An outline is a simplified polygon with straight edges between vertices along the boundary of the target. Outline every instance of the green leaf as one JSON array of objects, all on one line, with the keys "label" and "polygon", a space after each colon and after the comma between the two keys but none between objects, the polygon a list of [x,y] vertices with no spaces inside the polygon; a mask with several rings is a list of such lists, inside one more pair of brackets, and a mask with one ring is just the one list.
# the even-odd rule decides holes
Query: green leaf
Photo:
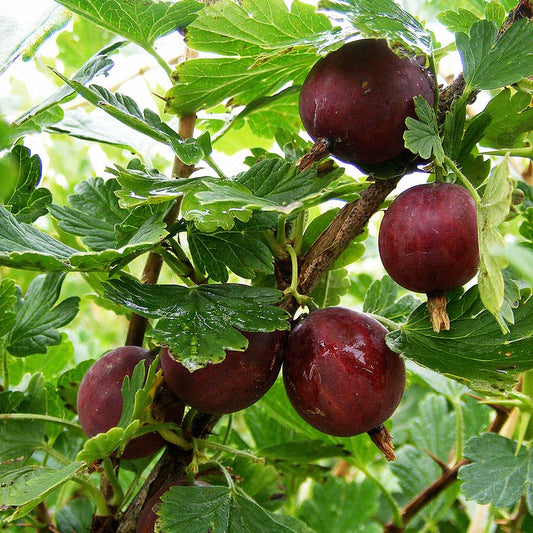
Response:
[{"label": "green leaf", "polygon": [[287,461],[295,463],[310,463],[318,460],[349,455],[341,444],[326,444],[319,440],[313,439],[299,442],[292,441],[266,447],[259,449],[257,453],[260,456],[270,460]]},{"label": "green leaf", "polygon": [[12,171],[11,177],[6,177],[12,184],[11,192],[3,197],[3,202],[13,215],[21,222],[31,223],[47,213],[47,207],[52,203],[52,196],[49,190],[45,188],[37,188],[41,180],[42,169],[40,156],[32,155],[29,149],[21,145],[17,145],[7,154],[3,158],[2,165],[8,166]]},{"label": "green leaf", "polygon": [[255,533],[295,533],[297,530],[279,523],[275,514],[268,513],[261,507],[242,492],[219,486],[206,487],[184,486],[174,486],[161,497],[162,504],[158,513],[160,517],[158,521],[163,529],[177,533],[203,533],[209,530],[214,532]]},{"label": "green leaf", "polygon": [[452,402],[455,400],[460,398],[470,390],[467,387],[443,375],[421,366],[412,361],[407,360],[406,363],[406,368],[420,379],[433,390],[447,397]]},{"label": "green leaf", "polygon": [[529,512],[533,513],[533,481],[531,464],[532,458],[532,451],[522,445],[517,452],[517,442],[493,433],[487,433],[474,437],[466,443],[464,454],[472,463],[462,466],[457,477],[464,482],[462,488],[467,499],[483,504],[491,503],[494,507],[503,508],[513,506],[525,492]]},{"label": "green leaf", "polygon": [[[120,187],[117,181],[113,179],[105,181],[101,178],[91,178],[77,184],[75,188],[75,194],[69,196],[69,202],[72,207],[53,205],[50,209],[53,216],[60,221],[59,227],[70,234],[81,236],[84,243],[91,249],[95,251],[103,251],[109,249],[119,249],[124,246],[135,245],[152,245],[161,241],[167,234],[163,220],[164,213],[152,215],[153,209],[137,210],[134,214],[129,210],[121,209],[115,194]],[[127,226],[127,231],[122,230]]]},{"label": "green leaf", "polygon": [[199,143],[194,139],[183,140],[180,135],[164,122],[156,112],[147,108],[142,112],[135,101],[131,97],[118,93],[113,94],[105,88],[97,85],[91,85],[86,87],[73,79],[68,79],[60,73],[54,70],[55,74],[93,105],[104,110],[104,111],[129,127],[159,142],[168,145],[182,162],[188,165],[195,164],[205,155]]},{"label": "green leaf", "polygon": [[419,154],[423,159],[427,159],[431,158],[432,154],[438,163],[442,165],[444,158],[444,151],[439,136],[439,129],[435,112],[426,100],[421,95],[414,98],[415,104],[415,108],[418,120],[411,117],[406,118],[407,129],[403,135],[406,147],[415,154]]},{"label": "green leaf", "polygon": [[489,102],[482,113],[490,116],[491,120],[482,140],[481,143],[484,146],[503,149],[523,146],[528,134],[533,130],[533,109],[529,107],[531,100],[531,96],[524,92],[515,92],[514,94],[507,88],[499,93],[493,98]]},{"label": "green leaf", "polygon": [[508,161],[504,161],[494,168],[485,189],[478,211],[478,228],[480,260],[478,278],[479,289],[481,298],[486,308],[495,316],[504,332],[509,331],[505,320],[499,315],[504,301],[505,288],[502,270],[507,266],[507,262],[500,256],[496,255],[494,251],[503,247],[505,243],[504,239],[499,231],[498,227],[508,214],[512,203],[512,194],[514,187],[514,183],[510,176]]},{"label": "green leaf", "polygon": [[[397,478],[404,498],[411,500],[436,480],[441,473],[440,467],[424,451],[418,450],[410,445],[401,448],[397,454],[397,460],[391,466],[393,473]],[[454,483],[420,511],[412,525],[415,531],[421,530],[425,523],[437,523],[451,507],[457,498],[460,488],[458,483]]]},{"label": "green leaf", "polygon": [[[108,57],[113,54],[125,44],[125,41],[119,41],[103,48],[87,61],[83,65],[71,79],[84,85],[93,78],[100,75],[106,75],[115,63]],[[65,85],[42,102],[24,113],[14,120],[13,124],[17,126],[21,126],[38,116],[42,115],[45,111],[59,104],[65,103],[73,98],[76,93],[70,86]]]},{"label": "green leaf", "polygon": [[[26,420],[0,419],[0,456],[3,461],[14,460],[13,464],[19,465],[29,457],[42,442],[45,430],[45,422],[34,420],[31,424]],[[5,391],[0,393],[0,405],[8,412],[29,413],[46,414],[46,398],[45,383],[42,374],[33,374],[25,384],[23,395],[18,391]]]},{"label": "green leaf", "polygon": [[83,448],[76,456],[76,461],[81,461],[85,463],[90,464],[94,461],[101,458],[108,457],[118,449],[118,456],[131,439],[139,427],[139,421],[135,420],[129,424],[126,428],[114,427],[104,433],[100,433],[86,441]]},{"label": "green leaf", "polygon": [[471,28],[474,23],[480,20],[480,18],[469,10],[460,7],[457,11],[448,10],[440,13],[437,16],[438,21],[445,26],[453,34],[461,32],[467,34],[469,33]]},{"label": "green leaf", "polygon": [[498,29],[494,22],[486,20],[480,20],[471,27],[469,35],[462,33],[456,33],[456,44],[462,58],[464,69],[464,76],[469,90],[478,89],[495,89],[515,83],[533,74],[533,24],[529,22],[527,18],[522,18],[516,22],[497,39]]},{"label": "green leaf", "polygon": [[125,376],[122,386],[121,391],[123,402],[121,417],[117,426],[127,428],[130,423],[141,416],[143,410],[150,400],[150,391],[155,379],[155,375],[159,365],[159,360],[155,359],[150,365],[147,371],[144,361],[139,362],[136,366],[131,377]]},{"label": "green leaf", "polygon": [[[351,282],[348,274],[348,270],[341,268],[339,269],[330,269],[322,276],[319,282],[312,292],[311,296],[317,305],[322,308],[339,305],[343,296],[347,293],[351,285]],[[360,244],[361,257],[364,252],[364,246]]]},{"label": "green leaf", "polygon": [[420,300],[409,294],[400,296],[401,288],[389,276],[385,276],[380,280],[375,280],[366,293],[363,308],[363,312],[376,314],[397,322],[404,322],[412,311],[420,304]]},{"label": "green leaf", "polygon": [[414,16],[404,10],[393,0],[321,0],[318,5],[323,8],[340,12],[346,14],[354,26],[363,33],[374,38],[385,38],[394,43],[401,42],[409,48],[415,48],[427,55],[432,54],[432,41],[431,36]]},{"label": "green leaf", "polygon": [[58,510],[55,514],[55,516],[59,533],[70,533],[78,531],[81,532],[89,531],[92,525],[92,517],[94,512],[92,502],[87,499],[79,498],[71,501],[64,507]]},{"label": "green leaf", "polygon": [[203,285],[191,288],[175,285],[145,285],[134,280],[123,278],[110,280],[107,284],[106,297],[118,304],[126,307],[138,314],[150,318],[160,318],[151,333],[155,341],[167,345],[178,360],[192,371],[209,363],[221,362],[224,358],[226,350],[244,351],[248,345],[246,339],[236,328],[245,331],[271,331],[288,328],[286,311],[272,305],[279,300],[281,293],[276,290],[235,284],[215,285]]},{"label": "green leaf", "polygon": [[193,49],[219,54],[226,57],[195,59],[179,64],[172,75],[176,85],[165,94],[167,112],[182,116],[198,110],[212,107],[231,97],[231,105],[245,105],[260,97],[273,93],[292,80],[301,81],[318,58],[315,49],[331,39],[331,24],[328,18],[315,12],[315,7],[297,1],[292,3],[290,13],[282,0],[245,0],[239,3],[228,0],[208,4],[187,30],[187,43]]},{"label": "green leaf", "polygon": [[18,299],[18,288],[13,280],[7,278],[0,281],[0,337],[2,337],[8,333],[14,326],[16,319],[16,314],[14,311],[14,307]]},{"label": "green leaf", "polygon": [[8,518],[8,523],[26,515],[51,493],[75,476],[78,471],[83,467],[83,463],[74,462],[69,465],[56,470],[39,466],[33,467],[24,467],[18,470],[13,471],[7,476],[3,478],[0,487],[0,501],[2,501],[2,508],[17,507],[16,511]]},{"label": "green leaf", "polygon": [[193,21],[196,16],[196,12],[202,8],[202,4],[194,0],[181,0],[175,3],[162,1],[142,0],[133,0],[126,8],[120,0],[93,0],[89,2],[82,0],[56,0],[62,5],[97,25],[116,33],[145,48],[150,48],[157,38],[177,30],[184,28]]},{"label": "green leaf", "polygon": [[317,533],[330,533],[334,532],[353,533],[377,533],[383,529],[372,519],[378,510],[379,502],[379,492],[377,486],[368,479],[360,483],[353,481],[349,483],[339,478],[329,477],[327,483],[323,484],[313,483],[311,487],[311,498],[305,500],[299,507],[296,516],[303,521]]},{"label": "green leaf", "polygon": [[240,225],[241,228],[230,231],[220,231],[212,233],[201,233],[192,226],[189,230],[187,239],[194,263],[204,272],[208,274],[214,281],[224,282],[228,280],[228,268],[242,278],[251,279],[259,272],[269,274],[274,272],[273,257],[271,250],[256,234],[246,231],[246,225]]},{"label": "green leaf", "polygon": [[[33,270],[58,271],[100,271],[109,269],[116,261],[126,257],[139,254],[149,250],[154,245],[141,242],[132,242],[118,250],[104,250],[100,252],[82,252],[63,243],[31,225],[19,222],[0,204],[0,265]],[[139,236],[143,235],[140,241],[144,240],[144,232],[139,232]],[[147,229],[152,228],[149,223]],[[153,237],[151,229],[149,235]]]},{"label": "green leaf", "polygon": [[83,361],[74,368],[66,371],[62,373],[57,382],[57,391],[64,403],[65,407],[76,413],[77,413],[77,394],[80,383],[88,370],[96,360],[91,359]]},{"label": "green leaf", "polygon": [[437,334],[432,331],[426,306],[421,304],[410,316],[408,321],[398,330],[388,334],[386,340],[391,349],[433,370],[440,372],[473,388],[495,392],[510,388],[520,372],[533,368],[533,362],[530,356],[533,345],[533,308],[528,303],[528,291],[522,292],[522,298],[515,312],[515,323],[509,326],[509,334],[502,335],[499,325],[484,307],[479,295],[479,288],[475,285],[459,299],[448,302],[447,311],[451,321],[451,329]]},{"label": "green leaf", "polygon": [[61,273],[51,273],[36,277],[29,286],[24,299],[20,300],[16,308],[16,320],[14,326],[9,335],[7,343],[7,350],[14,356],[21,357],[37,353],[46,353],[47,347],[59,344],[61,340],[61,335],[57,329],[71,322],[78,312],[79,297],[70,297],[57,304],[65,274]]}]

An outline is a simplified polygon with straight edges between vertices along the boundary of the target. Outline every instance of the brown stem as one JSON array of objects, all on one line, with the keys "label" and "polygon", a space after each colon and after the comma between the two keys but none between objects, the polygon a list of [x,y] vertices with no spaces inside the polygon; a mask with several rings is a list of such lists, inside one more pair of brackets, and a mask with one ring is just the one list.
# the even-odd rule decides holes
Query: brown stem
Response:
[{"label": "brown stem", "polygon": [[[142,346],[147,325],[147,318],[132,313],[130,320],[126,341],[126,345]],[[142,274],[142,282],[149,285],[157,283],[162,268],[163,262],[162,258],[158,253],[150,252]],[[184,140],[193,137],[196,120],[196,114],[192,113],[179,119],[178,133]],[[194,166],[185,164],[175,156],[172,171],[172,176],[178,178],[188,178],[194,170]],[[181,205],[181,199],[178,199],[165,218],[165,224],[168,227],[174,223],[178,217]],[[195,58],[197,53],[191,50],[187,49],[185,60]]]},{"label": "brown stem", "polygon": [[313,164],[319,161],[328,155],[331,147],[331,143],[328,139],[320,138],[316,140],[313,146],[309,152],[299,159],[296,165],[298,169],[302,172],[311,168]]}]

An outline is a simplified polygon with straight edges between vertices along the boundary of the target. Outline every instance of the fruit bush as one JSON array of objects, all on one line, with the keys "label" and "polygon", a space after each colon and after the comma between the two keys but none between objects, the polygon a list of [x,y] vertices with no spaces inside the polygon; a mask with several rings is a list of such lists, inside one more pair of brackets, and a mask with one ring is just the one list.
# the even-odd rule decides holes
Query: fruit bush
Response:
[{"label": "fruit bush", "polygon": [[316,2],[269,0],[91,0],[51,0],[2,4],[0,58],[0,335],[2,378],[0,393],[0,524],[9,532],[323,533],[532,531],[533,284],[533,5],[527,0],[323,0]]}]

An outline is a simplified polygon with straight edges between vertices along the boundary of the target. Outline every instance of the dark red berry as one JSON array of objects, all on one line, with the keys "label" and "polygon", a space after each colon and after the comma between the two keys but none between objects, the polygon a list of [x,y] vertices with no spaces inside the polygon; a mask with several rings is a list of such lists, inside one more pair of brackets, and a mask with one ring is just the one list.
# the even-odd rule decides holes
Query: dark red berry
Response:
[{"label": "dark red berry", "polygon": [[285,387],[291,403],[303,419],[322,432],[338,436],[351,436],[370,431],[378,427],[392,415],[401,400],[405,384],[405,368],[403,360],[385,345],[387,330],[376,320],[362,313],[339,307],[315,310],[295,326],[289,337],[283,372]]},{"label": "dark red berry", "polygon": [[[91,366],[81,381],[77,398],[77,408],[80,423],[87,437],[91,438],[116,426],[120,420],[123,404],[121,389],[125,376],[131,377],[135,367],[139,362],[144,361],[146,369],[154,359],[148,350],[135,346],[124,346],[108,352]],[[165,440],[157,433],[148,433],[129,442],[120,458],[133,459],[147,456],[156,452],[165,445]],[[177,422],[181,420],[184,405],[180,404],[175,413],[171,416],[169,421]]]},{"label": "dark red berry", "polygon": [[299,104],[300,114],[305,129],[314,140],[323,138],[329,141],[331,153],[343,161],[352,163],[366,172],[381,173],[395,173],[390,169],[395,169],[414,159],[414,155],[405,149],[403,136],[406,118],[415,116],[413,97],[421,95],[433,106],[435,85],[431,76],[414,58],[394,53],[388,46],[385,40],[366,39],[349,43],[318,61],[308,75],[301,89]]},{"label": "dark red berry", "polygon": [[379,232],[379,252],[384,266],[389,275],[401,286],[412,291],[426,293],[442,293],[462,286],[476,274],[478,268],[479,256],[476,209],[475,203],[470,193],[464,188],[456,184],[438,182],[415,186],[405,191],[394,200],[384,215]]},{"label": "dark red berry", "polygon": [[210,364],[203,368],[192,372],[172,358],[166,348],[162,350],[161,361],[165,379],[172,391],[187,404],[203,413],[220,414],[235,412],[250,406],[261,398],[273,384],[280,370],[284,348],[285,332],[276,331],[271,333],[243,333],[249,341],[248,347],[244,352],[228,351],[224,360],[218,364]]}]

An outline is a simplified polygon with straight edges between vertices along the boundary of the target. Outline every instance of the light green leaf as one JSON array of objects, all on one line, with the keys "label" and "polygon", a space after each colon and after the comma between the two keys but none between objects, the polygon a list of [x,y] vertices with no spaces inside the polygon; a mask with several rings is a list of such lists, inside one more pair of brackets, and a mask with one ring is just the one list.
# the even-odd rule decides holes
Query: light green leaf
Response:
[{"label": "light green leaf", "polygon": [[399,330],[388,333],[386,341],[391,349],[420,364],[466,384],[471,388],[491,391],[493,393],[511,388],[520,372],[533,368],[533,361],[530,355],[533,348],[533,308],[530,304],[528,291],[522,291],[522,299],[514,312],[515,323],[509,326],[509,334],[503,335],[499,326],[490,313],[485,309],[480,297],[478,287],[474,286],[459,299],[448,302],[447,311],[451,321],[450,330],[433,333],[426,306],[422,304],[411,314],[408,321]]},{"label": "light green leaf", "polygon": [[74,462],[69,465],[57,470],[38,466],[26,467],[11,471],[8,476],[2,476],[0,487],[0,499],[2,502],[2,507],[17,507],[16,511],[7,519],[8,523],[26,515],[51,493],[73,477],[84,465],[79,462]]},{"label": "light green leaf", "polygon": [[123,449],[131,439],[136,431],[139,427],[139,420],[133,420],[126,428],[114,427],[104,433],[100,433],[91,439],[87,440],[83,448],[76,456],[76,461],[82,461],[89,464],[98,459],[110,456],[117,449],[119,456]]},{"label": "light green leaf", "polygon": [[494,22],[486,20],[480,20],[471,27],[469,35],[462,33],[456,33],[456,44],[463,60],[464,74],[468,89],[495,89],[515,83],[533,74],[533,23],[529,22],[527,18],[522,18],[516,22],[497,39],[498,29]]},{"label": "light green leaf", "polygon": [[415,104],[415,108],[418,119],[408,117],[406,120],[407,129],[403,135],[406,147],[415,154],[419,154],[424,159],[429,159],[433,155],[436,161],[442,165],[444,158],[444,151],[439,136],[439,129],[436,116],[434,110],[422,96],[418,96],[414,98]]},{"label": "light green leaf", "polygon": [[116,33],[145,48],[150,48],[157,38],[186,27],[195,17],[197,12],[202,8],[202,4],[194,0],[182,0],[175,2],[144,0],[131,0],[126,9],[121,0],[93,0],[89,2],[85,0],[56,0],[62,5],[97,25]]},{"label": "light green leaf", "polygon": [[528,134],[533,130],[533,108],[529,107],[531,100],[531,95],[524,92],[516,92],[512,94],[511,90],[507,88],[496,95],[487,105],[482,113],[488,115],[491,119],[490,123],[485,132],[480,144],[492,148],[501,148],[503,149],[523,146]]},{"label": "light green leaf", "polygon": [[440,13],[437,16],[438,21],[445,26],[453,34],[461,32],[466,34],[470,33],[470,29],[474,23],[480,20],[480,18],[469,10],[460,7],[457,11],[448,10]]},{"label": "light green leaf", "polygon": [[[124,246],[133,245],[151,245],[160,242],[167,234],[163,220],[163,212],[158,216],[149,209],[132,211],[120,208],[116,194],[120,187],[115,178],[105,181],[101,178],[91,178],[77,184],[75,188],[75,194],[69,196],[69,202],[72,207],[53,205],[50,209],[53,216],[60,221],[59,226],[65,231],[74,235],[81,236],[84,243],[91,249],[95,251],[103,251],[109,249],[118,249]],[[120,230],[127,225],[127,231]]]},{"label": "light green leaf", "polygon": [[78,312],[79,297],[70,297],[57,304],[65,274],[61,273],[51,273],[36,277],[30,285],[23,300],[21,299],[16,307],[16,320],[13,328],[10,333],[6,344],[7,349],[12,355],[20,357],[38,353],[46,353],[47,347],[59,344],[61,340],[61,335],[57,329],[71,322]]},{"label": "light green leaf", "polygon": [[491,503],[495,507],[504,508],[513,506],[525,492],[529,511],[533,513],[533,498],[532,451],[523,446],[517,451],[517,442],[493,433],[486,433],[482,435],[474,437],[466,443],[464,455],[472,462],[460,468],[458,478],[464,482],[462,488],[467,499],[483,504]]},{"label": "light green leaf", "polygon": [[2,337],[8,333],[14,326],[16,318],[16,314],[14,311],[14,307],[18,299],[17,291],[19,290],[14,281],[8,278],[1,280],[0,285],[0,337]]},{"label": "light green leaf", "polygon": [[241,2],[222,0],[207,5],[200,15],[187,29],[187,43],[194,49],[219,54],[226,57],[193,59],[178,65],[173,74],[175,86],[166,93],[167,111],[182,116],[198,110],[212,107],[231,97],[231,105],[247,104],[260,97],[273,93],[292,80],[301,81],[318,58],[315,49],[331,39],[331,24],[328,18],[315,12],[315,7],[297,1],[293,2],[290,13],[282,0],[245,0]]},{"label": "light green leaf", "polygon": [[478,277],[480,296],[485,306],[497,319],[503,331],[507,332],[508,328],[504,320],[500,318],[499,314],[504,301],[505,286],[502,271],[507,265],[506,260],[493,252],[503,247],[505,243],[503,237],[497,228],[508,214],[512,203],[512,195],[514,184],[510,176],[508,161],[504,161],[494,168],[485,189],[478,211],[478,226],[480,261]]},{"label": "light green leaf", "polygon": [[184,164],[191,165],[197,163],[204,155],[203,149],[195,139],[183,140],[180,135],[164,122],[156,112],[147,108],[142,112],[136,103],[131,97],[118,93],[114,94],[105,88],[97,85],[91,85],[86,87],[73,79],[68,79],[60,73],[54,70],[56,75],[93,105],[102,109],[107,113],[129,127],[159,142],[168,145]]},{"label": "light green leaf", "polygon": [[[71,79],[84,85],[93,78],[99,75],[106,75],[115,63],[108,57],[113,54],[125,44],[125,41],[118,41],[100,50],[83,65]],[[42,102],[24,113],[14,120],[13,124],[20,127],[28,121],[33,120],[47,110],[56,105],[64,103],[75,97],[76,92],[70,86],[65,85]]]},{"label": "light green leaf", "polygon": [[150,318],[160,318],[150,333],[155,341],[167,345],[181,363],[192,371],[209,363],[215,363],[224,360],[226,350],[244,351],[248,345],[246,339],[236,328],[243,331],[271,331],[288,328],[286,311],[272,305],[279,300],[281,293],[276,290],[235,284],[215,285],[203,285],[191,288],[175,285],[146,285],[125,277],[118,279],[112,279],[107,283],[106,297],[118,304],[126,307],[138,314]]},{"label": "light green leaf", "polygon": [[47,213],[47,207],[52,203],[52,196],[49,190],[45,188],[38,188],[42,175],[41,159],[37,154],[32,156],[29,149],[21,145],[17,145],[3,157],[0,164],[8,167],[11,172],[1,178],[11,181],[12,187],[8,194],[3,195],[3,202],[12,214],[21,222],[31,223]]},{"label": "light green leaf", "polygon": [[345,14],[356,28],[367,35],[374,38],[385,38],[394,43],[402,43],[408,47],[417,49],[428,55],[432,52],[432,39],[429,33],[414,16],[404,10],[393,0],[321,0],[318,6]]}]

